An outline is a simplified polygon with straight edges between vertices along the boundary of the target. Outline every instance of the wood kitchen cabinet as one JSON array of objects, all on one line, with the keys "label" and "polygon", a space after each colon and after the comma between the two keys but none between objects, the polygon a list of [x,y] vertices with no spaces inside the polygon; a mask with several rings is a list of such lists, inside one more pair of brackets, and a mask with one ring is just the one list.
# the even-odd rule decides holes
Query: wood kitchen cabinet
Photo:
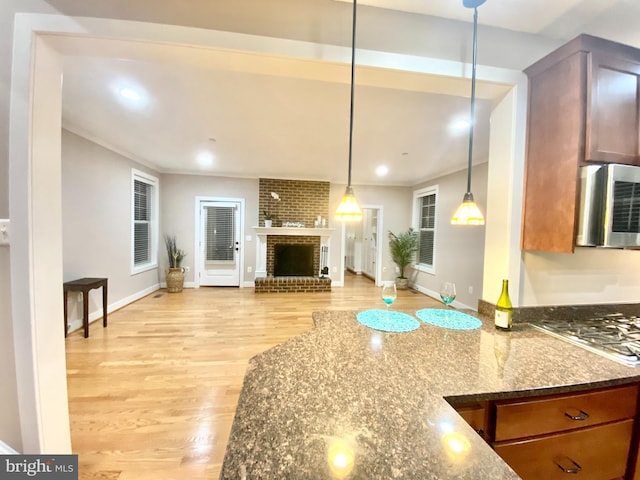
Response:
[{"label": "wood kitchen cabinet", "polygon": [[488,417],[487,419],[488,411],[488,402],[473,402],[471,403],[455,404],[453,405],[457,412],[483,439],[488,440],[487,431]]},{"label": "wood kitchen cabinet", "polygon": [[493,449],[525,480],[561,480],[572,474],[579,474],[578,478],[585,480],[604,480],[621,479],[625,476],[634,420],[626,420],[573,432],[562,432],[532,439],[526,439],[495,445]]},{"label": "wood kitchen cabinet", "polygon": [[640,50],[587,35],[581,35],[525,70],[529,80],[527,143],[522,233],[522,249],[569,253],[574,251],[578,221],[577,216],[579,205],[579,167],[592,162],[640,165]]},{"label": "wood kitchen cabinet", "polygon": [[546,480],[563,479],[579,473],[578,478],[592,480],[607,480],[628,478],[638,480],[640,474],[633,475],[637,454],[638,432],[634,433],[638,404],[638,384],[540,397],[490,401],[478,404],[455,405],[456,410],[476,431],[481,424],[484,437],[501,457],[525,480],[542,478]]}]

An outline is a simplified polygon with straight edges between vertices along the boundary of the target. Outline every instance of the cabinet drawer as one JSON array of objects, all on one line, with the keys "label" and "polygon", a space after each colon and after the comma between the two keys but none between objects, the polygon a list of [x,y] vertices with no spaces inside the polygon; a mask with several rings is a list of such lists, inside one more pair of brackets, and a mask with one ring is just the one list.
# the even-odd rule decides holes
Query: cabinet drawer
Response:
[{"label": "cabinet drawer", "polygon": [[[570,478],[572,473],[580,473],[577,477],[583,480],[607,480],[624,477],[626,469],[633,427],[633,419],[589,428],[576,431],[551,435],[534,439],[512,442],[494,446],[495,451],[525,480],[557,480]],[[569,471],[563,471],[560,465]]]},{"label": "cabinet drawer", "polygon": [[496,404],[496,418],[495,441],[501,441],[540,435],[590,426],[634,417],[636,412],[638,385],[628,386],[580,394],[549,397],[542,399],[500,403]]}]

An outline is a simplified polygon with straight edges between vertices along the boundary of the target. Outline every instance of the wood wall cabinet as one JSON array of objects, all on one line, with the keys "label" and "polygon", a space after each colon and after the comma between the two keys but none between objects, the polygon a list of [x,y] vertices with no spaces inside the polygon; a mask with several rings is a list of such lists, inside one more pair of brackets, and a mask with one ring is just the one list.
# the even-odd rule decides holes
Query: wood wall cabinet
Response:
[{"label": "wood wall cabinet", "polygon": [[620,57],[614,56],[605,52],[595,51],[590,53],[590,64],[586,73],[592,77],[587,79],[589,88],[588,92],[586,136],[586,161],[617,163],[640,165],[640,93],[638,89],[640,82],[640,54],[633,50],[634,56],[622,53]]},{"label": "wood wall cabinet", "polygon": [[633,472],[636,467],[638,436],[636,421],[638,405],[638,384],[542,397],[491,401],[480,404],[474,409],[470,404],[454,406],[463,418],[478,431],[478,425],[482,426],[484,437],[494,449],[524,480],[577,478],[591,480],[638,479],[640,475]]},{"label": "wood wall cabinet", "polygon": [[574,252],[578,220],[577,215],[579,204],[579,167],[590,162],[640,165],[640,50],[587,35],[582,35],[524,70],[529,79],[529,87],[526,166],[521,249],[568,253]]}]

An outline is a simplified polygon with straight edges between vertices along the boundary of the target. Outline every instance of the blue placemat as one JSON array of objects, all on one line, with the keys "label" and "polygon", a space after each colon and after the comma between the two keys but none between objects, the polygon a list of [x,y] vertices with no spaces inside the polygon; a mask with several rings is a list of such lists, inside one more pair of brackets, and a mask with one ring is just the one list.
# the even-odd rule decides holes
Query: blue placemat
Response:
[{"label": "blue placemat", "polygon": [[357,313],[357,320],[362,324],[370,328],[382,331],[391,332],[408,332],[419,328],[420,323],[413,317],[405,313],[394,311],[389,311],[378,309],[372,309]]},{"label": "blue placemat", "polygon": [[458,330],[471,330],[479,328],[482,324],[480,320],[472,316],[455,310],[443,309],[422,309],[416,312],[416,316],[422,321],[439,327]]}]

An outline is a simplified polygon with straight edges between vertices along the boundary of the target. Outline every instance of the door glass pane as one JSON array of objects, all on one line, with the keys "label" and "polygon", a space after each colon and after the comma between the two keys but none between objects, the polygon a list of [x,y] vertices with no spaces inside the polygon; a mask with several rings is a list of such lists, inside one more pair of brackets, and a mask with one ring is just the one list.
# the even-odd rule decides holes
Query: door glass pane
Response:
[{"label": "door glass pane", "polygon": [[206,238],[205,259],[212,262],[221,261],[226,262],[234,260],[235,232],[234,218],[234,207],[206,207]]}]

